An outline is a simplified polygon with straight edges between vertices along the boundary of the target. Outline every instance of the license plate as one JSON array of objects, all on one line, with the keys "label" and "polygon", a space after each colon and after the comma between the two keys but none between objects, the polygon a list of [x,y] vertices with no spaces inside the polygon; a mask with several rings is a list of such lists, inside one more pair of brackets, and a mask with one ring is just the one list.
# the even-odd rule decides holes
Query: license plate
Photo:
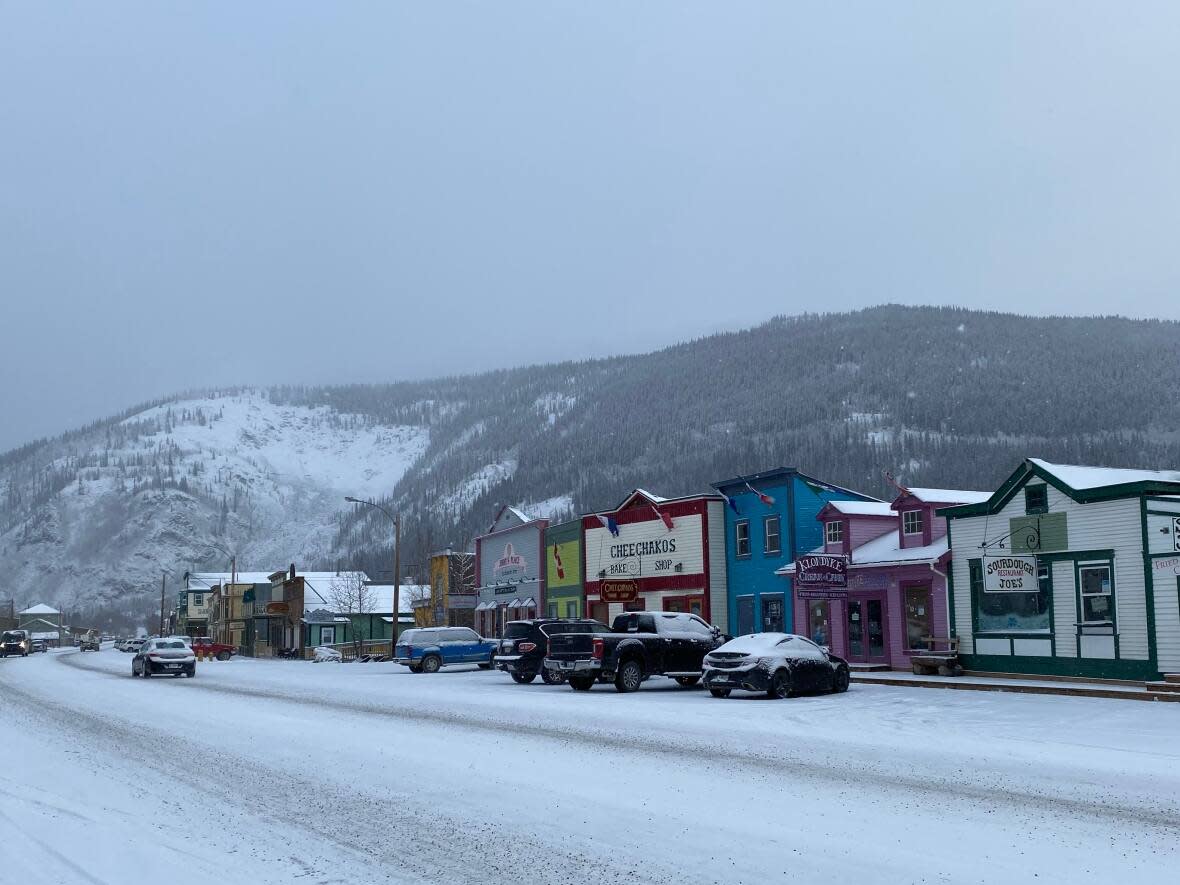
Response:
[{"label": "license plate", "polygon": [[181,665],[177,663],[170,663],[165,665],[168,666],[166,667],[173,669],[179,668]]},{"label": "license plate", "polygon": [[728,676],[720,675],[718,676],[714,676],[710,681],[713,683],[729,683],[730,679]]},{"label": "license plate", "polygon": [[564,670],[569,668],[571,671],[574,667],[574,662],[559,662],[559,668]]}]

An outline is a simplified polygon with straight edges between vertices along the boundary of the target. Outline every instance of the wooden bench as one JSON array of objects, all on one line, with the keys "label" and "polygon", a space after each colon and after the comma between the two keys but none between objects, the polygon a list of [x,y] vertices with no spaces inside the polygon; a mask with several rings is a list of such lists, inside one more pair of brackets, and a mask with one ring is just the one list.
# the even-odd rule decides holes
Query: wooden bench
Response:
[{"label": "wooden bench", "polygon": [[927,648],[910,651],[912,670],[915,675],[926,675],[959,676],[964,670],[959,663],[959,640],[956,636],[947,638],[930,636],[923,636],[922,641]]}]

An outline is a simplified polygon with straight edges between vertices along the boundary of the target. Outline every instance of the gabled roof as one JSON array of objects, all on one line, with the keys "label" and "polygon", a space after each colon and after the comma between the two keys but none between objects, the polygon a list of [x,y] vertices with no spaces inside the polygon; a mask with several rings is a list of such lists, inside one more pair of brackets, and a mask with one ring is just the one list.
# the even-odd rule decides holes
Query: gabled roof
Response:
[{"label": "gabled roof", "polygon": [[747,483],[756,487],[757,483],[798,476],[806,485],[853,496],[859,500],[874,501],[878,499],[860,492],[836,485],[809,475],[793,467],[778,467],[750,475],[739,476],[710,484],[713,488],[723,491],[730,488],[744,489]]},{"label": "gabled roof", "polygon": [[691,500],[704,499],[722,501],[721,497],[715,493],[705,492],[669,498],[655,495],[641,488],[636,488],[629,493],[616,507],[610,510],[594,511],[594,513],[616,513],[624,509],[634,502],[642,501],[655,505]]},{"label": "gabled roof", "polygon": [[32,615],[55,614],[61,614],[61,612],[45,604],[38,604],[17,613],[20,615]]},{"label": "gabled roof", "polygon": [[509,505],[505,505],[500,508],[488,530],[488,534],[525,524],[535,520],[520,508]]},{"label": "gabled roof", "polygon": [[880,517],[896,519],[897,515],[890,503],[875,501],[850,501],[835,500],[826,502],[824,506],[820,511],[821,516],[825,511],[832,509],[844,515],[867,517]]},{"label": "gabled roof", "polygon": [[986,501],[938,509],[937,514],[957,518],[993,513],[1003,508],[1030,479],[1039,478],[1079,503],[1085,503],[1146,495],[1180,495],[1180,471],[1148,470],[1057,464],[1030,457],[1024,461]]},{"label": "gabled roof", "polygon": [[[232,572],[191,572],[186,575],[187,588],[191,591],[205,592],[221,584],[229,584],[235,577]],[[270,578],[271,572],[244,572],[240,571],[236,573],[236,584],[271,584]]]}]

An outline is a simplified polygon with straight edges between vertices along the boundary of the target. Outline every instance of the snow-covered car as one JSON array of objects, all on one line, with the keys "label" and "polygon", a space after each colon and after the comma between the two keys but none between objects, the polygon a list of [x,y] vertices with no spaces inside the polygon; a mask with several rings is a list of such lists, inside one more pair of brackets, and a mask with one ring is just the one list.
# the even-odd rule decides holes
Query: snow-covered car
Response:
[{"label": "snow-covered car", "polygon": [[152,639],[143,642],[132,661],[132,676],[150,677],[154,675],[164,675],[194,677],[196,668],[196,658],[191,648],[180,639]]},{"label": "snow-covered car", "polygon": [[36,639],[32,641],[32,646],[31,650],[34,652],[47,653],[48,647],[45,641],[41,639]]},{"label": "snow-covered car", "polygon": [[316,663],[325,662],[342,662],[342,656],[339,651],[330,647],[322,646],[315,648],[312,660]]},{"label": "snow-covered car", "polygon": [[847,691],[850,681],[850,671],[846,661],[804,637],[792,634],[768,632],[744,635],[731,640],[704,657],[704,683],[714,697],[728,697],[733,689],[764,693],[771,698],[786,698],[796,694]]}]

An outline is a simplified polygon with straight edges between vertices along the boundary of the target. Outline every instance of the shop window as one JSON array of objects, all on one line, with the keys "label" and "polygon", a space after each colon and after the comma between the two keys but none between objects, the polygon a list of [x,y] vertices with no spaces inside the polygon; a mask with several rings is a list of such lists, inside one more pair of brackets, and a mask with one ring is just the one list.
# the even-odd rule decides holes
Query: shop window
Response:
[{"label": "shop window", "polygon": [[1047,487],[1044,483],[1037,485],[1033,485],[1025,486],[1024,490],[1025,496],[1025,506],[1026,514],[1032,515],[1037,514],[1043,514],[1048,512],[1048,504]]},{"label": "shop window", "polygon": [[926,649],[924,638],[933,635],[933,622],[931,606],[931,591],[928,585],[906,587],[904,592],[907,638],[907,648],[912,649]]},{"label": "shop window", "polygon": [[558,603],[554,602],[550,602],[548,605],[548,617],[555,619],[559,617],[559,608]]},{"label": "shop window", "polygon": [[770,555],[776,555],[781,552],[780,529],[780,517],[776,515],[766,517],[764,521],[764,553]]},{"label": "shop window", "polygon": [[825,544],[842,544],[844,536],[843,527],[843,522],[839,520],[825,522]]},{"label": "shop window", "polygon": [[646,608],[645,600],[642,598],[637,598],[628,602],[624,603],[624,611],[632,612],[635,611],[644,611]]},{"label": "shop window", "polygon": [[809,634],[811,638],[817,645],[826,646],[831,643],[830,614],[830,606],[828,602],[823,600],[812,600],[808,606],[809,624]]},{"label": "shop window", "polygon": [[576,600],[571,600],[566,602],[566,606],[565,617],[572,619],[578,617],[578,604]]},{"label": "shop window", "polygon": [[783,594],[763,594],[760,599],[762,611],[762,631],[767,632],[783,632],[785,627],[785,606]]},{"label": "shop window", "polygon": [[736,602],[737,626],[737,635],[747,635],[754,633],[754,613],[755,609],[753,596],[742,596],[737,598]]},{"label": "shop window", "polygon": [[1081,599],[1081,622],[1087,624],[1105,624],[1114,622],[1114,602],[1111,567],[1109,563],[1102,564],[1087,564],[1079,566],[1078,577]]},{"label": "shop window", "polygon": [[920,510],[910,510],[902,512],[903,528],[903,533],[907,535],[921,534],[923,531],[923,512]]},{"label": "shop window", "polygon": [[748,557],[750,554],[750,545],[749,524],[749,520],[740,520],[735,523],[735,557]]},{"label": "shop window", "polygon": [[981,560],[972,558],[969,562],[970,584],[976,610],[976,627],[979,632],[997,632],[1046,633],[1050,632],[1051,584],[1048,566],[1038,564],[1038,589],[1034,591],[988,591],[985,587]]}]

